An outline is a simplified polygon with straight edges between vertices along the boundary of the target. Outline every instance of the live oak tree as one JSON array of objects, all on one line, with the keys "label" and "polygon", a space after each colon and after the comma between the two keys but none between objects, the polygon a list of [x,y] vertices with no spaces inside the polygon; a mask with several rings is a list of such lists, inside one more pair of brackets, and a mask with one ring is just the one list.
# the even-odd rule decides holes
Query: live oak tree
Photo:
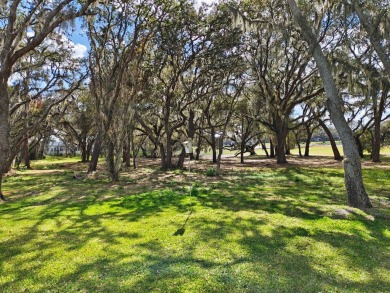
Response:
[{"label": "live oak tree", "polygon": [[[1,181],[3,173],[7,171],[10,152],[10,98],[8,90],[8,83],[14,69],[15,64],[28,53],[37,47],[52,33],[61,26],[65,26],[69,21],[86,14],[93,0],[80,1],[68,0],[42,0],[35,2],[20,0],[1,1],[0,12],[0,118],[0,198],[4,199],[1,189]],[[22,42],[28,34],[29,36],[28,42]]]},{"label": "live oak tree", "polygon": [[153,111],[148,115],[137,116],[140,123],[154,144],[158,146],[162,169],[170,169],[178,166],[173,161],[174,152],[176,147],[182,154],[185,147],[182,147],[180,138],[186,122],[186,112],[197,99],[186,84],[191,82],[190,76],[194,65],[204,46],[204,37],[198,30],[200,19],[191,3],[184,1],[169,1],[161,8],[166,17],[157,25],[155,33],[152,38],[150,50],[147,55],[146,63],[153,77],[149,81],[149,87],[153,88],[151,99],[143,99],[138,108],[144,111]]},{"label": "live oak tree", "polygon": [[100,5],[99,14],[92,18],[88,19],[88,34],[91,46],[91,51],[89,57],[91,80],[90,90],[95,103],[99,133],[96,139],[92,160],[96,163],[99,144],[104,142],[107,150],[106,157],[107,167],[112,181],[118,181],[127,126],[132,117],[132,103],[142,90],[140,80],[140,64],[150,36],[153,31],[150,27],[151,19],[155,19],[159,12],[155,4],[147,0],[139,2],[120,1],[113,3]]},{"label": "live oak tree", "polygon": [[228,138],[235,144],[238,149],[236,156],[240,155],[240,162],[244,164],[244,153],[248,152],[252,155],[256,155],[255,148],[257,146],[262,142],[261,140],[264,133],[262,126],[255,118],[256,114],[253,107],[252,102],[253,102],[250,95],[241,95],[243,96],[240,101],[239,101],[233,114],[232,120],[230,124]]},{"label": "live oak tree", "polygon": [[[228,11],[206,15],[202,10],[196,12],[190,2],[181,1],[174,11],[170,12],[170,17],[165,21],[159,27],[153,39],[153,47],[147,62],[151,68],[151,76],[148,89],[152,88],[152,94],[139,105],[142,115],[137,115],[141,125],[155,145],[158,146],[161,159],[161,168],[168,169],[181,166],[183,159],[179,160],[177,164],[172,161],[174,148],[183,153],[184,149],[181,144],[185,141],[194,142],[196,132],[199,139],[204,139],[209,131],[213,132],[219,124],[212,126],[204,124],[208,112],[219,99],[223,104],[223,99],[218,98],[226,85],[227,78],[231,77],[239,67],[237,62],[231,62],[240,55],[237,49],[239,38],[238,34],[231,34],[232,29],[227,24]],[[214,116],[217,121],[220,116],[221,112]],[[221,127],[225,122],[224,117],[221,121]],[[215,137],[212,133],[211,138],[215,143]]]},{"label": "live oak tree", "polygon": [[228,7],[224,3],[214,8],[213,12],[208,16],[209,38],[209,46],[206,54],[202,61],[203,66],[202,70],[205,74],[207,82],[208,94],[204,96],[198,105],[203,111],[200,121],[202,126],[199,129],[199,139],[203,140],[211,147],[213,163],[217,163],[217,171],[219,172],[221,158],[224,138],[227,137],[227,131],[230,130],[230,122],[237,108],[239,101],[244,99],[243,94],[246,81],[245,73],[248,68],[243,59],[245,45],[242,41],[242,35],[239,29],[232,27],[233,19],[230,14]]},{"label": "live oak tree", "polygon": [[[51,33],[42,44],[27,54],[15,64],[11,82],[12,86],[12,91],[10,91],[10,112],[11,130],[10,140],[11,150],[8,162],[12,161],[16,155],[17,157],[20,148],[20,156],[27,168],[29,168],[29,141],[36,133],[40,132],[40,128],[46,126],[47,117],[53,113],[53,109],[65,101],[71,99],[72,94],[82,87],[82,83],[86,76],[82,69],[83,60],[74,55],[72,49],[72,45],[65,35],[57,33]],[[23,41],[28,43],[28,37]]]},{"label": "live oak tree", "polygon": [[355,104],[359,103],[367,108],[365,115],[371,121],[362,128],[363,131],[354,132],[359,146],[359,136],[363,135],[366,130],[372,130],[371,155],[374,162],[380,162],[380,131],[381,121],[386,120],[385,113],[388,103],[390,82],[388,68],[386,70],[386,63],[388,63],[389,51],[383,44],[388,42],[389,26],[388,18],[389,10],[388,4],[380,3],[374,3],[374,1],[365,1],[363,4],[358,1],[342,1],[332,6],[332,18],[337,19],[341,25],[335,28],[338,39],[337,45],[333,51],[333,61],[334,67],[337,71],[337,77],[341,76],[342,84],[346,84],[347,88],[347,99],[353,99]]},{"label": "live oak tree", "polygon": [[91,104],[92,100],[85,90],[80,92],[77,96],[75,94],[66,107],[66,112],[60,120],[57,126],[60,129],[75,141],[76,141],[81,153],[81,162],[88,162],[90,158],[92,148],[95,136],[96,128],[96,122],[94,118],[93,107]]},{"label": "live oak tree", "polygon": [[258,120],[276,133],[277,163],[286,163],[285,144],[289,129],[290,116],[297,105],[314,98],[323,92],[323,87],[319,82],[317,69],[307,51],[307,45],[301,40],[295,26],[288,20],[290,16],[285,6],[278,1],[266,1],[258,6],[247,8],[249,16],[256,17],[257,21],[252,21],[244,17],[241,12],[236,12],[237,23],[241,19],[254,23],[249,27],[247,60],[250,65],[250,78],[256,86],[254,92],[257,97]]}]

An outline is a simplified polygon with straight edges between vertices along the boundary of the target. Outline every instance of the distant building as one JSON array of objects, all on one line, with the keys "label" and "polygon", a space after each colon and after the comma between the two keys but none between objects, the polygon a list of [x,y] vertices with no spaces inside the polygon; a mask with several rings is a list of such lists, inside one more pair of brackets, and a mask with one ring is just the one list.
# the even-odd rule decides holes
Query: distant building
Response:
[{"label": "distant building", "polygon": [[66,146],[63,142],[59,140],[54,140],[56,141],[51,141],[47,146],[45,150],[46,155],[57,156],[76,155],[80,155],[80,151],[78,147],[73,147],[71,148]]}]

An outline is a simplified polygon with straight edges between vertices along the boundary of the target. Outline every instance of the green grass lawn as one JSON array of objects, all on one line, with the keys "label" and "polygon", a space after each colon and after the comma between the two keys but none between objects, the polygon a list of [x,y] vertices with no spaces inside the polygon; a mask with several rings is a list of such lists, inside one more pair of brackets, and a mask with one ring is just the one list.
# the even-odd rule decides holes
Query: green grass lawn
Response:
[{"label": "green grass lawn", "polygon": [[[319,156],[333,156],[333,152],[331,147],[329,143],[324,144],[324,143],[319,142],[321,143],[311,143],[310,151],[310,155]],[[381,149],[381,155],[386,157],[390,156],[390,147],[385,147]],[[343,148],[339,141],[337,146],[341,155],[343,155]],[[292,155],[293,154],[298,156],[299,152],[298,148],[296,148],[291,150]],[[303,155],[304,151],[304,145],[303,145],[301,150]],[[370,155],[367,153],[364,154],[368,157]]]},{"label": "green grass lawn", "polygon": [[[333,152],[329,142],[324,143],[320,142],[312,142],[310,146],[310,156],[324,156],[333,157]],[[381,154],[384,159],[388,159],[390,156],[390,147],[383,147],[381,150]],[[224,149],[222,154],[229,156],[233,156],[237,154],[239,150],[232,150]],[[256,149],[256,154],[264,157],[265,153],[259,145]],[[343,155],[343,148],[341,142],[337,141],[337,146],[341,155]],[[295,149],[291,149],[291,154],[296,155],[300,154],[298,148],[293,148]],[[212,154],[210,150],[205,153],[201,154],[206,157],[211,157]],[[304,155],[305,148],[305,144],[301,144],[301,151]],[[369,158],[369,153],[365,152],[366,157]],[[249,156],[249,152],[244,155]],[[266,145],[269,147],[269,144]]]},{"label": "green grass lawn", "polygon": [[0,292],[390,292],[390,164],[364,169],[366,187],[376,208],[366,212],[346,207],[342,170],[338,168],[316,168],[289,166],[278,168],[251,167],[245,166],[226,169],[222,177],[208,177],[194,165],[194,172],[182,171],[161,172],[153,165],[136,170],[125,170],[120,183],[113,185],[105,178],[77,180],[72,178],[74,170],[85,170],[86,166],[73,159],[34,161],[34,170],[21,171],[5,180],[4,191],[10,201],[0,204]]}]

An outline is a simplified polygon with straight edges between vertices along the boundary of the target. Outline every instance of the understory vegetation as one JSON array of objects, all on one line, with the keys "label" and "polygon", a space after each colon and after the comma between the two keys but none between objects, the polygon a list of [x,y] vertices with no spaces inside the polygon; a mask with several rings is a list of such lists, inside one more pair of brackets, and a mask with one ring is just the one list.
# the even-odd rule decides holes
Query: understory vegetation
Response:
[{"label": "understory vegetation", "polygon": [[93,177],[84,176],[85,165],[74,158],[51,158],[34,162],[31,170],[21,170],[4,180],[4,192],[9,200],[0,204],[0,291],[5,292],[265,292],[386,292],[390,286],[390,196],[390,161],[384,156],[381,165],[363,162],[363,177],[374,208],[365,211],[345,206],[345,193],[341,163],[325,157],[314,157],[308,160],[292,156],[289,165],[279,166],[271,159],[257,156],[240,165],[236,158],[223,158],[222,175],[209,177],[206,172],[213,166],[207,161],[193,162],[190,170],[160,171],[158,162],[152,159],[142,159],[142,167],[135,172],[124,168],[121,180],[112,184],[102,165]]}]

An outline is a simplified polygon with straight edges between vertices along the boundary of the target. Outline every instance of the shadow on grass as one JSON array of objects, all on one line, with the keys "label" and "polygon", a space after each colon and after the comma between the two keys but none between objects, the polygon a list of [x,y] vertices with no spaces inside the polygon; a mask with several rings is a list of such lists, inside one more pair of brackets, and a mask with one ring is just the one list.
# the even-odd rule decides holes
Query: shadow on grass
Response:
[{"label": "shadow on grass", "polygon": [[[197,183],[190,197],[187,189],[173,184],[161,189],[131,194],[126,190],[112,187],[101,181],[82,182],[69,179],[69,174],[54,174],[49,177],[32,176],[7,182],[9,188],[26,188],[19,191],[27,194],[0,206],[0,219],[6,224],[1,227],[0,251],[1,255],[0,275],[11,275],[0,283],[4,292],[31,291],[78,291],[111,292],[159,290],[165,292],[243,292],[324,292],[337,290],[348,291],[379,291],[390,287],[389,278],[385,276],[390,270],[388,221],[382,220],[370,222],[357,215],[347,220],[333,220],[325,217],[323,206],[344,202],[344,190],[339,185],[343,174],[338,170],[313,170],[290,167],[270,171],[231,173],[217,182]],[[174,237],[178,224],[184,221],[182,237]],[[381,177],[370,176],[370,181]]]}]

